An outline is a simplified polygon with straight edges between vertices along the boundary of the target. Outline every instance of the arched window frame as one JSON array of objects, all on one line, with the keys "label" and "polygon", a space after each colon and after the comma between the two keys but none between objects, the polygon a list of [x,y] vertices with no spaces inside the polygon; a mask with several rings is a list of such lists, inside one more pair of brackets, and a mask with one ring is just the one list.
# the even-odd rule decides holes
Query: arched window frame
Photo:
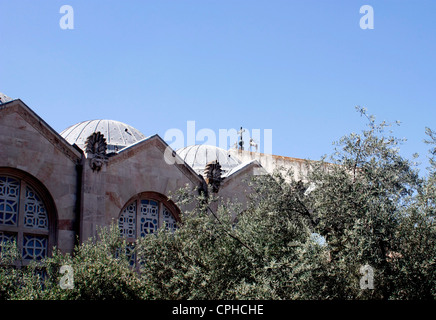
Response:
[{"label": "arched window frame", "polygon": [[[164,205],[179,225],[181,221],[180,218],[180,211],[178,207],[166,196],[156,192],[147,191],[138,194],[128,200],[126,204],[122,209],[118,217],[118,222],[126,208],[133,204],[131,203],[136,203],[135,212],[135,237],[129,237],[124,235],[128,242],[134,242],[141,237],[140,233],[141,233],[138,221],[140,213],[138,204],[143,200],[149,200],[154,201],[158,203],[158,211],[159,219],[163,214]],[[163,224],[160,218],[158,224],[158,230],[162,225]]]},{"label": "arched window frame", "polygon": [[[46,257],[51,256],[53,248],[57,242],[57,212],[54,201],[46,187],[36,178],[28,173],[18,169],[6,167],[0,167],[0,177],[8,177],[19,181],[20,187],[20,191],[18,205],[18,218],[17,225],[15,226],[0,224],[0,232],[3,232],[7,234],[15,234],[17,246],[22,257],[23,257],[23,242],[25,236],[44,236],[47,238]],[[24,226],[24,221],[26,189],[27,185],[36,193],[40,200],[44,205],[47,215],[47,229],[33,228]],[[23,258],[21,262],[25,265],[29,263],[32,260]]]}]

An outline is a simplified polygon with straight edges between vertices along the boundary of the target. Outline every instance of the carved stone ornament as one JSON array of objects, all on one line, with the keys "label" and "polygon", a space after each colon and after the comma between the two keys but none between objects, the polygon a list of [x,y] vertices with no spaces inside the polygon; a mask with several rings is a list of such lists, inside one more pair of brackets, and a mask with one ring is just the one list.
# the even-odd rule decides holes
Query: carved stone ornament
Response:
[{"label": "carved stone ornament", "polygon": [[107,155],[106,153],[107,149],[107,145],[106,140],[104,136],[101,132],[95,132],[89,136],[86,141],[86,147],[85,151],[87,154],[87,156],[90,160],[90,166],[93,171],[100,171],[104,163],[107,159]]},{"label": "carved stone ornament", "polygon": [[219,189],[221,183],[223,179],[222,177],[222,173],[221,166],[217,160],[210,162],[206,164],[206,166],[204,170],[204,175],[206,183],[212,187],[212,191],[216,193]]}]

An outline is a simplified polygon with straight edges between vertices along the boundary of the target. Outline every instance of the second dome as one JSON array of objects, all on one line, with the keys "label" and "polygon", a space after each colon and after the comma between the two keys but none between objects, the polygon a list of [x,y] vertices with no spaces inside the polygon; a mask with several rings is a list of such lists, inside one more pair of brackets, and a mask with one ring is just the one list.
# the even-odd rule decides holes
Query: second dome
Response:
[{"label": "second dome", "polygon": [[232,156],[225,150],[221,148],[215,146],[207,145],[194,145],[178,149],[177,152],[179,156],[199,174],[203,174],[206,164],[212,161],[218,160],[221,166],[222,171],[225,173],[232,169],[240,164],[240,161],[236,158]]}]

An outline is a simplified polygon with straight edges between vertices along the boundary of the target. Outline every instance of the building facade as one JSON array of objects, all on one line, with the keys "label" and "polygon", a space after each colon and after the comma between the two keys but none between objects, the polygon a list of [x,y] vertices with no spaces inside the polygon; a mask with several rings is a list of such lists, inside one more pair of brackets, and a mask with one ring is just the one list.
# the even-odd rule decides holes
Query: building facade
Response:
[{"label": "building facade", "polygon": [[[78,123],[59,133],[53,129],[20,99],[13,100],[0,93],[0,242],[16,240],[24,259],[40,259],[49,255],[54,245],[64,252],[72,252],[76,244],[96,235],[99,227],[118,224],[121,235],[131,240],[153,233],[162,226],[175,230],[180,221],[180,213],[189,208],[178,207],[169,196],[186,187],[193,192],[205,191],[209,188],[224,200],[232,200],[244,203],[249,186],[245,181],[251,176],[260,172],[271,172],[278,166],[297,168],[302,165],[302,160],[268,155],[241,150],[226,150],[211,146],[201,145],[189,146],[176,151],[171,149],[165,141],[157,135],[147,137],[129,125],[114,120],[95,120]],[[262,166],[262,158],[266,165]]]}]

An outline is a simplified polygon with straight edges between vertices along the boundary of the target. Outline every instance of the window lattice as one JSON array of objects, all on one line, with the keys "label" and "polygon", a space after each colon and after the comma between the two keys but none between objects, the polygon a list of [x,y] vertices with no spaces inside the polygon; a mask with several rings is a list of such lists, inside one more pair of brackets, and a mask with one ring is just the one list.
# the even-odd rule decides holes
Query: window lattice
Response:
[{"label": "window lattice", "polygon": [[23,260],[28,260],[32,259],[39,260],[47,256],[49,243],[49,221],[47,208],[41,197],[27,182],[27,181],[5,175],[0,177],[0,243],[11,242],[15,242],[22,255]]},{"label": "window lattice", "polygon": [[155,232],[161,227],[165,226],[165,229],[174,232],[177,228],[176,220],[167,207],[162,203],[154,200],[146,199],[139,199],[130,203],[122,212],[119,217],[118,224],[121,236],[128,238],[144,237]]},{"label": "window lattice", "polygon": [[163,220],[165,224],[165,228],[170,231],[174,232],[177,228],[176,220],[168,209],[164,206],[163,209]]},{"label": "window lattice", "polygon": [[123,211],[119,219],[119,227],[121,235],[121,236],[131,238],[135,238],[136,236],[136,201],[134,201],[125,209]]},{"label": "window lattice", "polygon": [[23,247],[23,258],[25,259],[29,259],[40,260],[45,257],[46,257],[47,253],[47,238],[43,236],[27,235],[24,236]]},{"label": "window lattice", "polygon": [[16,226],[18,222],[19,199],[20,195],[20,183],[18,180],[8,177],[0,177],[0,224],[5,225]]},{"label": "window lattice", "polygon": [[0,254],[2,251],[3,245],[9,244],[10,245],[16,242],[16,238],[15,234],[11,234],[5,233],[1,231],[0,232]]},{"label": "window lattice", "polygon": [[47,213],[45,207],[43,203],[38,196],[30,187],[26,187],[25,209],[24,218],[24,226],[30,228],[38,228],[46,230],[48,229],[48,220]]},{"label": "window lattice", "polygon": [[140,215],[140,236],[143,237],[148,234],[156,232],[158,228],[158,204],[156,201],[148,200],[141,200]]},{"label": "window lattice", "polygon": [[3,243],[12,243],[17,240],[15,234],[7,233],[0,231],[0,244]]}]

